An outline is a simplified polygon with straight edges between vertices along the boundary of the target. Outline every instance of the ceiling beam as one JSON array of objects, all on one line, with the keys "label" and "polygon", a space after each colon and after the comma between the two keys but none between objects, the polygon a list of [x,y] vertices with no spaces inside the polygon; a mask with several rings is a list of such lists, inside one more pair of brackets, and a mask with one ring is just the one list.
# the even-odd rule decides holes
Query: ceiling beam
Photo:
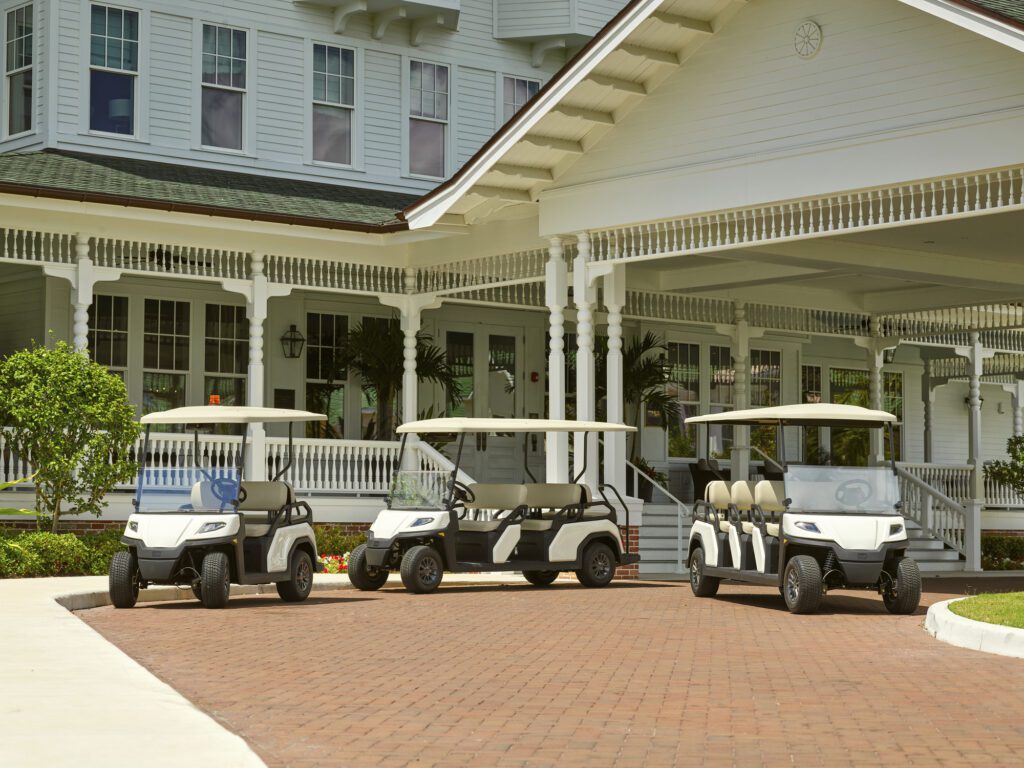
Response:
[{"label": "ceiling beam", "polygon": [[588,81],[598,86],[631,95],[647,95],[647,90],[644,84],[639,82],[598,74],[592,74],[588,79]]},{"label": "ceiling beam", "polygon": [[634,44],[622,44],[618,50],[632,57],[642,59],[653,62],[678,66],[680,62],[678,54],[674,52],[651,48]]},{"label": "ceiling beam", "polygon": [[512,202],[532,202],[532,198],[530,194],[523,190],[500,187],[481,185],[477,185],[471,188],[470,193],[483,198],[504,200]]},{"label": "ceiling beam", "polygon": [[490,172],[506,176],[534,181],[553,181],[553,175],[549,169],[509,164],[499,163],[493,166]]},{"label": "ceiling beam", "polygon": [[769,283],[775,283],[798,277],[821,277],[828,274],[818,269],[805,267],[753,262],[744,262],[722,263],[660,272],[660,290],[688,293],[744,287]]},{"label": "ceiling beam", "polygon": [[710,22],[697,19],[690,17],[662,11],[658,11],[650,15],[650,19],[664,25],[708,35],[712,35],[714,31]]},{"label": "ceiling beam", "polygon": [[580,142],[571,140],[534,134],[527,134],[522,141],[536,147],[546,149],[572,154],[583,154],[583,147]]},{"label": "ceiling beam", "polygon": [[583,108],[576,107],[560,104],[551,110],[551,113],[572,119],[578,119],[587,122],[603,125],[614,125],[615,122],[613,114],[607,112]]}]

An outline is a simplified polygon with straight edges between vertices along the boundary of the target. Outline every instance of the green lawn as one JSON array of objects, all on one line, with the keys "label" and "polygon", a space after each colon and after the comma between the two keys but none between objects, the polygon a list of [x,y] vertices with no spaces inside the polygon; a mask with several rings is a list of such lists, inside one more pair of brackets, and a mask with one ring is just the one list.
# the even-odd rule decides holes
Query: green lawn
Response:
[{"label": "green lawn", "polygon": [[953,603],[949,607],[952,612],[966,618],[984,622],[1020,628],[1024,628],[1024,591],[1015,593],[983,594]]}]

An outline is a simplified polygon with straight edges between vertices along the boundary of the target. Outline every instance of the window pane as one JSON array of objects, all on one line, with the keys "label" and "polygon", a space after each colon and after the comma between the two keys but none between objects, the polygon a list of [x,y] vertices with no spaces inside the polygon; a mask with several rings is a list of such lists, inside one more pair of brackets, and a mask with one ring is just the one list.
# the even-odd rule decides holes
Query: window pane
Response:
[{"label": "window pane", "polygon": [[313,100],[323,101],[326,100],[326,76],[321,73],[314,73],[313,78]]},{"label": "window pane", "polygon": [[216,52],[216,27],[212,25],[203,25],[203,53],[212,54]]},{"label": "window pane", "polygon": [[234,58],[244,60],[246,57],[246,32],[242,30],[232,30],[232,37],[233,41],[231,54]]},{"label": "window pane", "polygon": [[135,77],[131,75],[94,70],[90,71],[90,130],[129,135],[134,134],[134,93]]},{"label": "window pane", "polygon": [[107,8],[107,35],[110,37],[120,38],[122,35],[122,13],[121,9],[113,8]]},{"label": "window pane", "polygon": [[185,376],[181,374],[173,374],[146,372],[143,376],[143,414],[163,411],[185,405]]},{"label": "window pane", "polygon": [[340,75],[341,71],[340,54],[340,49],[332,46],[327,53],[327,73],[333,75]]},{"label": "window pane", "polygon": [[314,71],[322,73],[326,71],[326,58],[327,46],[320,44],[314,44],[313,51],[313,63]]},{"label": "window pane", "polygon": [[125,42],[122,49],[123,57],[123,69],[131,71],[137,71],[138,67],[138,43],[134,42]]},{"label": "window pane", "polygon": [[327,87],[326,100],[337,104],[341,99],[340,78],[332,76],[327,76]]},{"label": "window pane", "polygon": [[120,39],[111,38],[107,38],[106,53],[106,58],[107,66],[118,69],[122,67],[122,53],[121,48],[122,44]]},{"label": "window pane", "polygon": [[448,120],[448,107],[447,94],[435,94],[434,105],[434,117],[440,120]]},{"label": "window pane", "polygon": [[314,160],[349,165],[351,162],[351,110],[345,108],[314,105],[313,116]]},{"label": "window pane", "polygon": [[341,103],[348,106],[354,106],[355,102],[354,93],[354,78],[343,78],[341,82],[342,87],[341,94]]},{"label": "window pane", "polygon": [[[105,35],[106,25],[106,10],[103,6],[93,5],[91,8],[91,33],[95,35]],[[13,17],[10,17],[8,25],[8,40],[13,36]]]},{"label": "window pane", "polygon": [[124,39],[132,41],[138,41],[138,13],[133,11],[124,11],[123,20],[123,35]]},{"label": "window pane", "polygon": [[418,89],[422,88],[422,66],[419,62],[413,61],[411,64],[411,89]]},{"label": "window pane", "polygon": [[449,407],[445,415],[455,417],[474,416],[474,337],[472,333],[462,332],[447,332],[446,337],[446,356],[453,373],[458,390],[463,399],[458,405]]},{"label": "window pane", "polygon": [[341,54],[341,68],[340,73],[346,77],[354,77],[355,72],[354,61],[354,52],[349,49],[339,49]]},{"label": "window pane", "polygon": [[231,30],[227,28],[217,27],[216,53],[220,56],[225,57],[230,57],[231,53]]},{"label": "window pane", "polygon": [[443,178],[445,165],[445,153],[444,149],[445,133],[445,128],[443,124],[412,119],[410,123],[410,173]]},{"label": "window pane", "polygon": [[32,70],[28,69],[8,77],[9,99],[9,118],[8,133],[12,135],[32,129]]},{"label": "window pane", "polygon": [[202,145],[240,150],[242,150],[242,93],[232,92],[211,88],[203,88],[202,99]]}]

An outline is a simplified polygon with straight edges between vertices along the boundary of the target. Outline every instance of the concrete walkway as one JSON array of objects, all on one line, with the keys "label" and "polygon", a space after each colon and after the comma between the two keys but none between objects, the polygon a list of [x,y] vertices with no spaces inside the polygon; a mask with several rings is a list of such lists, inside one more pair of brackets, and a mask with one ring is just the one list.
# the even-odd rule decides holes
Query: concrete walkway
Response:
[{"label": "concrete walkway", "polygon": [[[106,577],[0,580],[0,622],[3,651],[0,664],[0,761],[4,766],[74,766],[80,768],[119,765],[131,762],[153,768],[179,768],[188,765],[248,768],[265,765],[243,739],[230,732],[75,616],[71,611],[108,605]],[[446,575],[445,583],[523,583],[519,577],[507,575]],[[194,599],[189,590],[154,588],[141,592],[140,601]],[[346,576],[317,574],[314,590],[352,589]],[[196,637],[195,654],[206,657],[228,649],[209,647]],[[232,596],[275,590],[264,588],[232,586]]]}]

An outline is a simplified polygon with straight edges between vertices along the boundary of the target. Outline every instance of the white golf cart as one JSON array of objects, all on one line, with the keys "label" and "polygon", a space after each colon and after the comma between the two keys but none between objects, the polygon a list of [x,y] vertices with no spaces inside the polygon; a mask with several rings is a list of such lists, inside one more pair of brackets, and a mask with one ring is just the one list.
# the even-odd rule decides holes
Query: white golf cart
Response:
[{"label": "white golf cart", "polygon": [[825,592],[840,588],[867,588],[879,592],[887,609],[894,614],[912,614],[918,607],[922,585],[917,563],[905,555],[908,545],[894,463],[890,466],[847,467],[786,464],[784,427],[886,428],[892,455],[894,415],[855,406],[824,404],[806,404],[745,410],[688,418],[688,424],[767,426],[777,427],[781,463],[765,457],[784,480],[738,481],[713,480],[707,487],[705,498],[694,505],[688,562],[692,592],[700,598],[716,595],[721,579],[778,586],[791,613],[815,612]]},{"label": "white golf cart", "polygon": [[[639,562],[639,556],[629,553],[629,510],[618,490],[609,485],[598,486],[599,500],[592,499],[587,486],[574,483],[537,483],[524,461],[524,482],[517,484],[460,483],[459,466],[466,434],[522,434],[525,441],[531,433],[633,432],[634,428],[619,424],[535,419],[439,418],[405,424],[397,430],[403,437],[398,467],[402,467],[409,435],[455,435],[458,440],[456,463],[452,472],[398,470],[394,476],[386,509],[380,512],[371,528],[367,543],[354,549],[349,558],[349,578],[358,589],[369,591],[383,587],[391,570],[399,570],[406,589],[415,593],[430,593],[440,585],[444,572],[519,571],[535,586],[551,585],[561,571],[574,571],[579,581],[587,587],[602,587],[611,582],[617,566]],[[627,529],[625,545],[620,535],[618,515],[609,494],[624,512]]]},{"label": "white golf cart", "polygon": [[[292,462],[292,423],[323,420],[323,415],[301,411],[266,408],[211,405],[179,408],[143,416],[141,422],[146,428],[133,514],[129,518],[122,540],[130,549],[116,553],[109,568],[109,591],[112,604],[118,608],[134,607],[140,590],[151,584],[188,585],[206,608],[222,608],[228,603],[231,583],[247,585],[276,583],[278,593],[284,601],[299,602],[308,598],[318,561],[310,506],[304,501],[297,501],[291,487],[281,479]],[[249,424],[278,422],[289,424],[288,460],[271,481],[247,481],[242,478]],[[191,466],[167,467],[146,466],[150,453],[150,432],[153,425],[190,425],[195,427]],[[204,461],[198,432],[201,426],[232,424],[245,427],[236,461],[213,456]]]}]

